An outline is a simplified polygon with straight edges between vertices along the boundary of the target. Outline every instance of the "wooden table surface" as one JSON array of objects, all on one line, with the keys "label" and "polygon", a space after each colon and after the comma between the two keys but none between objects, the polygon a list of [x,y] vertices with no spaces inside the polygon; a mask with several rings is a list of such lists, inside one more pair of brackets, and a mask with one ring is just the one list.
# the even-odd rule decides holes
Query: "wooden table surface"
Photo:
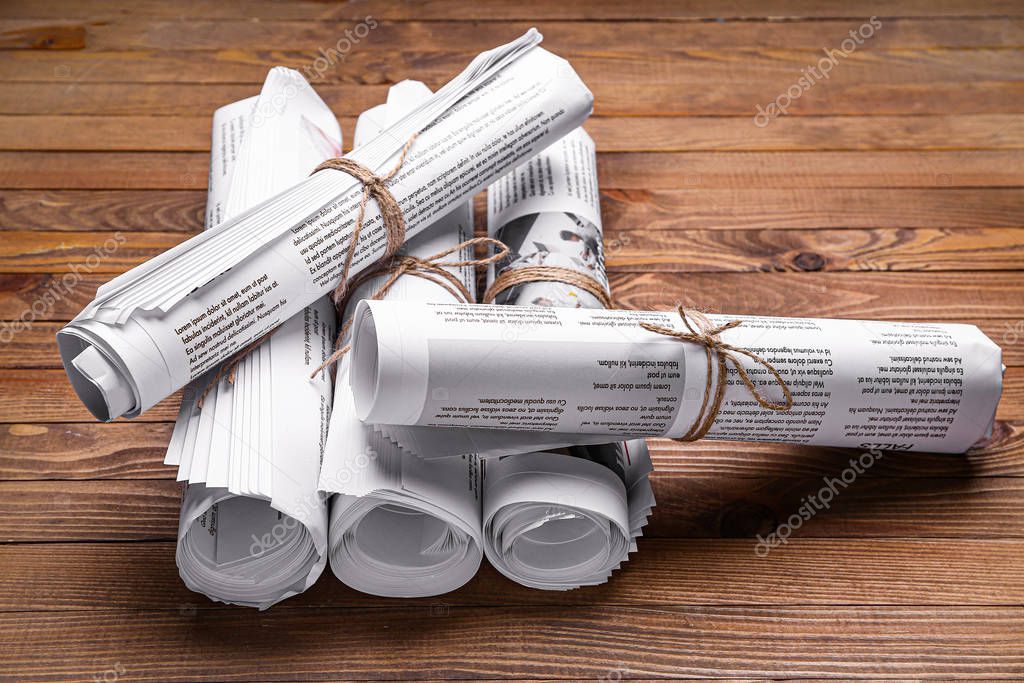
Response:
[{"label": "wooden table surface", "polygon": [[[524,678],[617,680],[624,678],[1017,678],[1024,676],[1024,86],[1024,4],[1017,0],[776,0],[411,2],[202,3],[197,0],[27,0],[0,3],[0,320],[0,464],[0,677],[15,680],[224,680]],[[313,83],[351,135],[355,115],[384,99],[388,83],[415,77],[437,88],[476,54],[536,25],[593,89],[597,108],[587,127],[597,140],[612,289],[620,308],[662,308],[677,300],[723,312],[975,323],[1004,348],[1005,387],[992,444],[961,457],[902,453],[884,458],[768,557],[757,556],[755,535],[773,530],[856,453],[836,449],[654,440],[656,512],[633,559],[604,586],[558,594],[523,589],[485,566],[463,590],[431,600],[390,600],[358,595],[326,572],[311,591],[263,613],[215,604],[183,587],[173,559],[180,490],[161,460],[177,408],[173,398],[131,422],[96,424],[74,397],[59,365],[53,332],[92,298],[96,285],[198,232],[204,203],[211,113],[222,104],[255,94],[270,65],[308,66],[369,16],[377,25]],[[807,89],[797,80],[875,15],[881,26]],[[796,83],[800,96],[786,113],[759,127],[753,115]]]}]

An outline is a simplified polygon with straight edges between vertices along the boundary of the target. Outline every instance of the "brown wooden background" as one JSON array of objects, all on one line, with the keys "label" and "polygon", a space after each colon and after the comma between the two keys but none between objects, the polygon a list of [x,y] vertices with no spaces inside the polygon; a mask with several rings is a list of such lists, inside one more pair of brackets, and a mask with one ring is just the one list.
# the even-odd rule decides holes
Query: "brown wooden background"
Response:
[{"label": "brown wooden background", "polygon": [[[217,680],[530,678],[587,679],[652,678],[978,677],[1020,679],[1024,673],[1024,5],[1017,0],[663,1],[504,0],[500,2],[204,3],[194,0],[3,1],[0,8],[0,320],[16,320],[38,300],[44,310],[0,345],[0,674],[14,680]],[[766,559],[755,556],[753,534],[768,532],[846,465],[850,452],[769,445],[653,443],[659,507],[634,559],[605,586],[560,594],[522,589],[486,566],[464,590],[432,600],[384,600],[356,594],[325,573],[314,589],[265,613],[216,605],[182,587],[173,558],[179,491],[161,460],[176,409],[173,398],[132,423],[96,424],[73,396],[57,361],[53,332],[92,297],[96,285],[200,230],[212,110],[256,92],[270,64],[304,66],[369,14],[380,24],[315,86],[351,133],[354,115],[383,100],[388,84],[410,76],[438,87],[477,53],[537,24],[551,49],[569,58],[596,94],[596,115],[587,126],[598,142],[612,288],[620,307],[663,307],[678,299],[724,312],[972,322],[1003,346],[1008,370],[993,443],[964,457],[902,454],[884,459]],[[769,127],[753,126],[755,105],[768,103],[873,14],[883,27]],[[127,241],[63,299],[47,302],[46,289],[118,230]]]}]

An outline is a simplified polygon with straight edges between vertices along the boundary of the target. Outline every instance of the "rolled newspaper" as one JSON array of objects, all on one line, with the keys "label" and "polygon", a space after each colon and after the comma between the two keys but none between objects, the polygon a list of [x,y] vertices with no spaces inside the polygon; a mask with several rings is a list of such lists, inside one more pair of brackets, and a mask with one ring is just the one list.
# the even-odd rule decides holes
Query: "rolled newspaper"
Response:
[{"label": "rolled newspaper", "polygon": [[[79,398],[99,420],[134,417],[254,341],[333,289],[345,272],[355,275],[387,253],[389,240],[376,202],[370,202],[349,269],[346,260],[363,193],[361,182],[344,172],[323,171],[99,287],[95,300],[57,334],[63,365]],[[403,214],[408,238],[436,221],[502,175],[581,124],[591,111],[593,97],[567,62],[538,47],[541,35],[532,29],[516,41],[479,55],[464,71],[413,111],[346,157],[380,175],[402,163],[388,187]],[[261,121],[276,116],[276,108],[257,112]]]},{"label": "rolled newspaper", "polygon": [[[346,354],[338,361],[335,400],[318,487],[331,497],[329,541],[331,570],[342,582],[358,590],[377,595],[400,597],[432,596],[454,590],[474,577],[483,556],[478,463],[472,456],[428,463],[402,450],[399,446],[356,418],[348,381],[352,357]],[[466,202],[408,241],[401,254],[422,259],[457,247],[473,236],[472,202]],[[358,147],[431,95],[424,84],[407,80],[390,88],[387,102],[360,115],[353,143]],[[418,301],[458,301],[446,287],[412,272],[397,277],[384,294],[385,298]],[[357,300],[373,295],[391,277],[388,272],[367,280],[353,291],[345,318],[350,319]],[[446,268],[474,298],[475,278],[472,266]],[[473,258],[472,247],[467,246],[447,260],[467,261]]]},{"label": "rolled newspaper", "polygon": [[[186,391],[164,461],[178,467],[178,480],[190,482],[182,502],[176,557],[181,577],[189,588],[215,600],[264,608],[308,588],[320,576],[327,559],[327,507],[316,486],[333,389],[326,372],[310,381],[309,374],[329,354],[334,335],[334,312],[324,296],[284,323],[268,340],[238,362],[233,381],[212,379],[213,371],[194,381]],[[214,113],[207,216],[208,229],[302,179],[320,162],[341,152],[341,131],[332,113],[298,72],[278,67],[271,70],[259,96],[222,107]],[[260,121],[255,115],[270,106],[276,106],[276,116]]]},{"label": "rolled newspaper", "polygon": [[521,454],[484,461],[483,507],[485,552],[490,563],[505,576],[528,587],[550,590],[563,590],[604,583],[636,547],[635,540],[641,533],[655,503],[648,476],[652,468],[646,444],[642,439],[612,444],[570,447],[559,452]]},{"label": "rolled newspaper", "polygon": [[1002,385],[1001,350],[976,327],[969,325],[715,315],[680,317],[681,313],[393,302],[362,302],[355,313],[352,386],[358,417],[374,423],[570,433],[689,438],[706,419],[711,423],[706,438],[897,450],[963,452],[990,433]]}]

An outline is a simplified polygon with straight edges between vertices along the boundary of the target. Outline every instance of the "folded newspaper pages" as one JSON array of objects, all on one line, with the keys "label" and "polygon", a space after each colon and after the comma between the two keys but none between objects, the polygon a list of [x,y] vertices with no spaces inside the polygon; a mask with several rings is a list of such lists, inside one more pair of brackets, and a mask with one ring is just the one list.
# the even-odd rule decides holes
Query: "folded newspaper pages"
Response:
[{"label": "folded newspaper pages", "polygon": [[[176,557],[180,573],[187,586],[215,600],[264,608],[308,588],[321,574],[327,560],[327,507],[316,486],[333,389],[326,371],[311,381],[309,375],[329,353],[334,337],[334,311],[324,296],[287,321],[267,340],[238,363],[233,380],[212,381],[213,371],[195,380],[186,390],[164,462],[178,466],[178,480],[189,482],[182,504]],[[243,211],[307,176],[322,161],[340,154],[341,131],[332,113],[298,72],[278,67],[271,70],[259,96],[222,107],[214,114],[207,216],[207,228]],[[261,117],[271,107],[275,115]]]},{"label": "folded newspaper pages", "polygon": [[485,552],[490,563],[507,578],[536,589],[563,590],[604,583],[636,547],[636,538],[640,536],[655,503],[648,476],[652,469],[646,443],[641,439],[612,444],[570,447],[562,451],[514,455],[484,461],[483,507]]},{"label": "folded newspaper pages", "polygon": [[[707,406],[708,387],[718,386],[719,373],[703,344],[683,341],[643,327],[642,322],[679,334],[690,332],[678,313],[370,301],[361,303],[355,314],[352,385],[358,417],[374,423],[681,438],[688,434]],[[727,367],[724,398],[706,438],[902,450],[962,452],[990,433],[1002,385],[1001,350],[976,327],[967,325],[709,315],[716,326],[736,320],[742,323],[721,333],[722,342],[755,354],[776,369],[793,396],[793,406],[785,412],[761,407],[733,364]],[[759,394],[775,403],[784,402],[784,393],[766,365],[733,352]]]},{"label": "folded newspaper pages", "polygon": [[[500,304],[603,308],[608,300],[608,285],[605,273],[601,217],[594,141],[580,127],[488,187],[488,234],[510,247],[510,256],[488,268],[489,290]],[[524,431],[389,425],[378,425],[379,429],[406,449],[424,458],[441,458],[472,453],[484,458],[575,445],[608,443],[607,435],[571,435]],[[539,266],[585,276],[599,292],[600,296],[574,285],[551,280],[524,282],[495,293],[495,281],[509,274],[529,272]],[[515,342],[515,332],[510,329],[504,341]]]},{"label": "folded newspaper pages", "polygon": [[[338,579],[357,590],[382,596],[415,597],[436,595],[456,589],[474,577],[483,556],[478,463],[473,456],[428,463],[404,451],[373,428],[356,419],[349,382],[351,354],[338,361],[335,400],[318,487],[331,497],[329,542],[331,568]],[[423,259],[456,247],[473,236],[472,202],[466,202],[409,240],[401,253]],[[357,122],[354,143],[357,148],[431,95],[429,89],[420,82],[405,81],[390,88],[387,103],[363,113]],[[397,278],[384,296],[416,301],[457,301],[448,289],[428,279],[408,273]],[[373,295],[390,276],[383,274],[366,281],[353,291],[347,317],[351,317],[357,300]],[[476,283],[472,266],[447,268],[473,297]],[[473,256],[470,246],[446,260],[469,261]]]},{"label": "folded newspaper pages", "polygon": [[[57,335],[64,368],[80,399],[99,420],[137,416],[332,290],[342,275],[364,187],[344,171],[321,171],[100,287],[94,300]],[[347,157],[380,174],[396,166],[406,145],[418,134],[389,188],[402,210],[410,238],[501,176],[581,124],[592,110],[592,96],[567,62],[537,47],[542,36],[532,29],[516,41],[479,55],[463,72],[411,112]],[[354,275],[386,254],[388,242],[376,202],[370,202],[349,274]],[[258,113],[261,120],[274,118],[274,106]]]}]

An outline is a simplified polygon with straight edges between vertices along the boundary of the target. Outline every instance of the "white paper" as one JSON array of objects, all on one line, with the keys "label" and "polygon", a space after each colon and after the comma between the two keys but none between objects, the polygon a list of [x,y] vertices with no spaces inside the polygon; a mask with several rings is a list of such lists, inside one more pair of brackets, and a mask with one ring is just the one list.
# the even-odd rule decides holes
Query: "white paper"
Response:
[{"label": "white paper", "polygon": [[[331,290],[338,282],[362,191],[357,181],[343,172],[325,171],[306,179],[238,216],[193,238],[104,285],[83,312],[57,334],[64,366],[78,395],[98,420],[136,416]],[[591,111],[592,96],[566,62],[535,46],[541,36],[532,30],[517,41],[478,56],[467,69],[418,108],[348,156],[382,174],[394,166],[405,143],[418,131],[419,135],[401,169],[389,185],[404,213],[410,238],[496,179],[581,124]],[[351,272],[353,276],[384,254],[385,242],[378,207],[371,201]]]},{"label": "white paper", "polygon": [[[177,555],[180,574],[188,587],[215,600],[264,608],[308,588],[319,576],[327,561],[327,506],[316,487],[333,388],[325,372],[311,381],[309,374],[330,352],[334,336],[334,312],[326,298],[321,298],[287,321],[266,341],[238,363],[233,384],[225,378],[207,389],[213,372],[196,379],[186,390],[164,462],[178,466],[178,480],[189,482],[181,510]],[[303,178],[321,161],[341,153],[341,131],[331,111],[308,85],[292,89],[294,83],[305,83],[297,72],[279,67],[271,70],[259,96],[223,107],[214,114],[208,206],[208,228]],[[281,102],[276,116],[256,123],[253,112]],[[201,410],[196,402],[206,392]]]}]

